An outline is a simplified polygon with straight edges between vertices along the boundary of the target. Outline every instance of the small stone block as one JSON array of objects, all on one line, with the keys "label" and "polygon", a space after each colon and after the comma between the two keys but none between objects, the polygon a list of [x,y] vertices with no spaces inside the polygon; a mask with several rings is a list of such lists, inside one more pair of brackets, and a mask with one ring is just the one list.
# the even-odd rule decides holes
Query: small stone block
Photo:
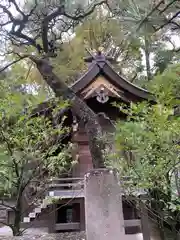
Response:
[{"label": "small stone block", "polygon": [[36,217],[36,213],[35,212],[31,212],[30,214],[29,212],[29,217],[31,218],[35,218]]},{"label": "small stone block", "polygon": [[47,206],[46,202],[45,204],[44,202],[41,206],[42,209],[45,209]]},{"label": "small stone block", "polygon": [[25,223],[29,223],[30,222],[30,218],[28,217],[24,217],[23,222]]},{"label": "small stone block", "polygon": [[54,197],[54,191],[50,191],[52,192],[49,192],[49,196],[52,197]]},{"label": "small stone block", "polygon": [[35,213],[38,214],[36,213],[41,213],[41,208],[39,207],[40,208],[35,208]]}]

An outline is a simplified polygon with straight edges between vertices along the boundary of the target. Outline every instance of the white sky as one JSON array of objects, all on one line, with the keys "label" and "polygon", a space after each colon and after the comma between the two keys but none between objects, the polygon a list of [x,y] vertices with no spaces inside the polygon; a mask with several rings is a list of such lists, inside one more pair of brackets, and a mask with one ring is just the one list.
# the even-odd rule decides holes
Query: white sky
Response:
[{"label": "white sky", "polygon": [[[173,34],[175,35],[171,35],[171,40],[177,48],[180,47],[180,36]],[[17,2],[19,6],[23,6],[25,2],[25,0],[16,0],[16,2]],[[17,12],[14,6],[13,5],[12,3],[13,8],[12,6],[10,9],[14,16],[15,14],[16,16]],[[153,57],[154,57],[152,53],[150,56],[150,59],[151,67],[153,67]],[[167,42],[167,49],[172,49],[172,44],[171,44]],[[142,63],[145,67],[145,56],[143,52],[142,51],[143,57],[143,61]],[[66,39],[70,36],[67,34],[65,34],[64,37]],[[8,1],[5,0],[0,0],[1,3],[5,2],[4,3]],[[11,25],[7,26],[8,31],[9,30],[11,26],[9,26]],[[73,37],[72,35],[71,37]],[[1,57],[0,59],[1,61]]]}]

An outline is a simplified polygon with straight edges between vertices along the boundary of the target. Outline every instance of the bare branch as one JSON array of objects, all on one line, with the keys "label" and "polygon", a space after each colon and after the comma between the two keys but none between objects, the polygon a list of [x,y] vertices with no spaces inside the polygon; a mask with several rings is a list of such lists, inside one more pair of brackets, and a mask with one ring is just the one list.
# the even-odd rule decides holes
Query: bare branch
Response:
[{"label": "bare branch", "polygon": [[35,0],[35,4],[34,7],[33,7],[28,15],[28,17],[32,15],[36,8],[38,3],[37,0]]},{"label": "bare branch", "polygon": [[11,34],[21,39],[23,39],[27,41],[26,45],[31,45],[35,47],[38,51],[42,50],[42,49],[40,45],[36,43],[35,39],[32,38],[26,35],[19,31],[15,32],[12,32]]},{"label": "bare branch", "polygon": [[146,21],[153,13],[154,11],[158,9],[160,5],[164,3],[164,0],[161,0],[147,15],[146,16],[140,23],[137,29],[138,32],[139,30]]},{"label": "bare branch", "polygon": [[2,8],[3,12],[6,13],[12,22],[15,20],[12,14],[8,9],[8,8],[1,4],[0,3],[0,8]]},{"label": "bare branch", "polygon": [[[177,24],[171,20],[173,20],[177,17],[179,16],[180,12],[179,10],[176,14],[175,14],[162,25],[160,27],[156,28],[156,32],[163,28],[169,24]],[[178,26],[179,26],[179,25],[178,24]]]},{"label": "bare branch", "polygon": [[66,12],[65,13],[64,5],[61,5],[57,10],[53,12],[47,16],[46,16],[42,22],[42,35],[43,49],[45,53],[48,53],[48,35],[49,23],[54,19],[59,16],[64,16],[74,21],[80,21],[80,20],[85,18],[91,14],[92,14],[96,7],[101,5],[103,4],[107,4],[107,0],[103,0],[103,1],[96,3],[91,7],[82,13],[75,15],[71,15]]},{"label": "bare branch", "polygon": [[178,1],[176,0],[172,0],[170,3],[165,6],[165,8],[163,8],[160,12],[160,14],[164,13],[170,6],[176,2]]},{"label": "bare branch", "polygon": [[16,1],[17,0],[9,0],[9,2],[13,3],[17,11],[24,17],[25,17],[25,15],[21,9],[19,7]]},{"label": "bare branch", "polygon": [[21,57],[18,59],[17,59],[3,67],[3,68],[0,69],[0,73],[4,71],[8,68],[17,63],[25,58],[27,58],[27,56],[23,56]]},{"label": "bare branch", "polygon": [[53,19],[54,19],[58,16],[62,15],[64,12],[64,6],[62,6],[64,5],[60,6],[57,10],[45,17],[43,21],[42,22],[42,35],[43,49],[45,53],[48,53],[49,48],[48,47],[48,28],[49,22]]},{"label": "bare branch", "polygon": [[71,15],[65,12],[64,13],[63,15],[66,17],[75,21],[79,21],[79,20],[83,19],[92,14],[97,6],[102,6],[100,5],[106,4],[106,5],[108,4],[107,0],[103,0],[103,1],[96,3],[88,9],[85,11],[77,15]]}]

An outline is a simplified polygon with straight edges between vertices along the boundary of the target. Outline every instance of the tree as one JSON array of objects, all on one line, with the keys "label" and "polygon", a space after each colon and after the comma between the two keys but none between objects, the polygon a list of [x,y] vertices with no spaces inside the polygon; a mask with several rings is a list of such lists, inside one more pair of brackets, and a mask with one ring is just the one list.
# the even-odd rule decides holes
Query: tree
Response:
[{"label": "tree", "polygon": [[[153,75],[153,66],[152,59],[154,54],[154,50],[157,50],[164,41],[166,37],[170,34],[176,33],[178,26],[178,7],[179,3],[175,0],[169,1],[142,1],[126,1],[120,0],[122,1],[114,1],[114,6],[112,3],[111,10],[115,17],[120,23],[123,28],[123,30],[126,34],[126,49],[132,43],[134,39],[139,39],[140,43],[139,46],[142,52],[143,52],[146,69],[146,75],[148,80],[152,79]],[[166,40],[167,43],[167,37]]]},{"label": "tree", "polygon": [[[28,55],[30,54],[20,55],[19,58],[13,62],[15,63],[28,57],[37,67],[37,68],[46,82],[52,89],[57,97],[62,97],[66,100],[68,99],[71,103],[72,110],[76,113],[79,118],[84,122],[88,137],[89,137],[89,144],[94,167],[104,167],[104,161],[102,151],[104,145],[98,136],[101,136],[101,128],[98,122],[96,114],[77,96],[74,93],[58,76],[53,73],[52,67],[49,62],[49,57],[56,57],[57,53],[56,52],[57,48],[55,45],[62,37],[62,33],[70,31],[77,24],[93,12],[96,7],[107,3],[107,1],[103,1],[93,3],[85,9],[78,7],[71,13],[67,11],[65,2],[63,1],[59,3],[49,2],[42,7],[39,12],[37,0],[34,2],[31,10],[26,11],[22,11],[15,1],[6,1],[6,3],[0,5],[3,13],[1,17],[2,25],[1,23],[2,32],[5,32],[5,38],[8,42],[11,41],[12,45],[24,46],[26,47],[31,46],[42,56]],[[18,13],[15,17],[9,9],[12,5]],[[6,30],[9,23],[12,26],[10,30]],[[50,38],[54,35],[54,40]],[[7,66],[1,69],[6,69]]]},{"label": "tree", "polygon": [[[58,141],[61,135],[69,133],[69,130],[63,126],[63,120],[57,125],[52,128],[52,121],[50,121],[50,116],[43,116],[30,117],[32,109],[37,105],[39,101],[38,96],[34,96],[26,92],[23,87],[21,81],[12,81],[9,74],[9,79],[7,77],[0,82],[0,156],[1,163],[0,168],[0,205],[11,209],[14,214],[14,222],[10,224],[6,222],[1,222],[9,226],[10,226],[13,232],[13,235],[22,235],[21,225],[23,214],[28,214],[29,209],[37,200],[37,196],[40,198],[45,197],[46,185],[50,177],[59,175],[70,170],[72,166],[71,151],[72,146],[69,143],[64,149],[63,143]],[[58,110],[65,107],[65,103],[56,101],[56,103]],[[9,199],[13,200],[14,205],[9,204]],[[30,192],[30,200],[26,198]],[[23,205],[26,200],[28,207]],[[35,192],[37,188],[39,192]],[[55,107],[54,111],[57,111]]]},{"label": "tree", "polygon": [[115,154],[115,160],[113,157],[111,164],[119,168],[121,175],[129,176],[132,180],[125,187],[130,190],[131,193],[139,189],[146,189],[148,197],[146,205],[150,212],[150,216],[157,221],[161,233],[162,239],[167,239],[167,229],[171,230],[173,235],[173,239],[179,239],[179,217],[180,203],[179,199],[180,189],[179,168],[180,164],[179,153],[179,148],[180,120],[179,115],[175,115],[173,110],[179,103],[178,96],[180,81],[179,75],[180,67],[179,65],[173,65],[162,74],[157,76],[152,80],[150,89],[154,92],[157,100],[157,103],[153,105],[145,102],[140,104],[133,104],[130,109],[124,109],[122,105],[120,109],[128,115],[126,122],[119,121],[116,126],[116,136],[115,138],[118,154]]}]

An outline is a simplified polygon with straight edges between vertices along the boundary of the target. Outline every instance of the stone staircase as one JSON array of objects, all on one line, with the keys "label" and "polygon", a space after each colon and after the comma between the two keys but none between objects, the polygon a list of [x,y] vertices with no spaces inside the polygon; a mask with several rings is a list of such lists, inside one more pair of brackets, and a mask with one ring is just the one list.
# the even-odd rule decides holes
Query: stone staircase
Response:
[{"label": "stone staircase", "polygon": [[[81,190],[83,183],[83,179],[81,178],[62,178],[58,179],[51,179],[48,187],[48,191],[46,193],[48,192],[48,195],[44,196],[44,199],[40,200],[41,199],[37,199],[36,205],[33,209],[32,212],[29,213],[28,216],[23,218],[23,223],[29,223],[37,218],[42,212],[44,210],[50,205],[52,204],[54,199],[67,198],[73,198],[75,194],[75,196],[79,195],[79,192],[83,191]],[[57,191],[58,193],[56,197],[54,191]],[[77,194],[76,192],[77,189]]]},{"label": "stone staircase", "polygon": [[23,218],[23,223],[28,223],[34,220],[34,218],[35,220],[37,216],[41,214],[43,210],[47,208],[48,206],[52,204],[52,197],[46,196],[39,205],[36,206],[33,210],[33,211],[28,214],[28,216]]}]

